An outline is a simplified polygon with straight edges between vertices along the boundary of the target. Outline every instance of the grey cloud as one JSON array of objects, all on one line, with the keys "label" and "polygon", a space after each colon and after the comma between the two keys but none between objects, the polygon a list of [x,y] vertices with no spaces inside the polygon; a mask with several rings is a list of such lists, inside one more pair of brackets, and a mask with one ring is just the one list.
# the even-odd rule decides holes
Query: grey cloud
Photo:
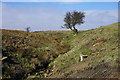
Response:
[{"label": "grey cloud", "polygon": [[61,29],[61,27],[60,27],[63,23],[63,19],[64,15],[62,11],[57,10],[56,8],[48,7],[25,7],[23,8],[19,7],[11,8],[5,5],[3,8],[3,28],[10,29],[19,29],[24,30],[25,27],[29,26],[32,28],[30,29],[37,30],[54,30]]},{"label": "grey cloud", "polygon": [[114,23],[118,22],[118,11],[116,10],[92,10],[88,11],[84,11],[86,12],[85,23],[79,27],[76,28],[83,29],[84,30],[85,29],[86,30],[99,27],[102,26],[108,25]]}]

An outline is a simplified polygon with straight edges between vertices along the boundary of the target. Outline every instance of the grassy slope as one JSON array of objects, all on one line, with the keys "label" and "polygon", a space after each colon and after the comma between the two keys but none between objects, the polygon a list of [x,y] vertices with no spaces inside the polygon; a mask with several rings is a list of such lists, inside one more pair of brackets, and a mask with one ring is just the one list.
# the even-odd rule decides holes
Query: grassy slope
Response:
[{"label": "grassy slope", "polygon": [[[63,40],[64,42],[68,41],[68,43],[72,46],[70,51],[64,54],[59,55],[54,61],[55,62],[51,62],[49,66],[54,66],[53,70],[54,71],[50,73],[48,77],[68,77],[85,77],[83,78],[90,77],[92,78],[97,77],[117,77],[117,71],[116,73],[117,68],[117,64],[118,50],[118,23],[114,23],[116,24],[110,24],[112,25],[105,26],[92,30],[80,32],[77,36],[70,37]],[[88,59],[87,57],[83,62],[80,62],[80,55],[81,55],[84,54],[88,55]]]},{"label": "grassy slope", "polygon": [[[3,63],[3,67],[5,71],[3,78],[9,78],[9,76],[14,78],[18,78],[19,76],[16,77],[16,74],[21,76],[26,78],[26,74],[31,74],[30,78],[35,77],[46,77],[46,73],[48,78],[53,77],[104,77],[116,77],[118,73],[114,73],[117,66],[116,62],[117,58],[118,48],[118,24],[116,23],[111,25],[101,27],[93,30],[85,31],[80,31],[78,35],[75,36],[72,32],[68,31],[47,31],[45,32],[43,31],[31,33],[23,32],[19,31],[3,30],[3,38],[2,42],[3,46],[2,48],[3,52],[3,56],[8,56],[9,58],[8,60],[4,60]],[[80,55],[83,55],[81,54],[86,54],[89,56],[82,62],[80,62]],[[51,70],[43,71],[39,70],[39,68],[43,68],[48,65],[49,63],[49,68],[47,68]],[[34,74],[34,73],[34,69],[38,71],[35,71],[38,74]],[[14,62],[16,63],[9,63],[9,61]],[[20,75],[23,74],[23,71],[25,75]],[[55,60],[53,58],[57,57]],[[66,54],[61,54],[61,53],[65,53]],[[70,49],[69,47],[70,44]],[[56,56],[59,55],[58,57]]]}]

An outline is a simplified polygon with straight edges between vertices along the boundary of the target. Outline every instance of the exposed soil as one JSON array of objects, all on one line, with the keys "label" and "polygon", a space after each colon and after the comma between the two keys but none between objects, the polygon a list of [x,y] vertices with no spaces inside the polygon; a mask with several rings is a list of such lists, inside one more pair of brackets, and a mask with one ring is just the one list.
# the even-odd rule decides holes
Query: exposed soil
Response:
[{"label": "exposed soil", "polygon": [[72,74],[69,76],[68,77],[72,78],[76,77],[77,78],[118,78],[119,77],[118,73],[117,68],[113,67],[111,67],[110,68],[109,63],[103,63],[105,64],[101,64],[91,69],[89,69],[82,71]]}]

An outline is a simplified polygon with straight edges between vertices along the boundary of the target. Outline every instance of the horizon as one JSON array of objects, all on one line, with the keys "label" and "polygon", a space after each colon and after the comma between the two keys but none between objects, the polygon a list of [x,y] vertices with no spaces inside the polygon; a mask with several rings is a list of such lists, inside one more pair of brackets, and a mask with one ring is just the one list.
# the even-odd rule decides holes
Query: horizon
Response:
[{"label": "horizon", "polygon": [[[29,32],[48,32],[46,31],[51,32],[49,31],[53,32],[55,31],[55,32],[59,31],[57,32],[62,31],[69,31],[73,32],[69,29],[65,29],[67,30],[52,30],[40,31],[41,30],[34,31],[29,30],[31,31]],[[25,28],[24,30],[20,30],[8,29],[0,29],[1,30],[5,30],[18,31],[25,31],[26,32]],[[100,26],[101,27],[93,28],[96,29],[102,27],[103,27],[105,26]],[[88,31],[86,30],[77,30],[80,31]],[[107,26],[112,24],[110,24],[106,25]],[[94,29],[89,29],[89,30],[93,30]],[[120,22],[115,22],[118,23],[120,23]],[[115,23],[111,23],[114,24],[115,24]]]},{"label": "horizon", "polygon": [[[64,24],[64,17],[66,12],[71,11],[80,11],[85,12],[85,20],[84,18],[85,23],[79,26],[77,26],[75,27],[79,30],[88,30],[97,28],[101,26],[105,26],[110,24],[118,22],[118,3],[116,2],[3,2],[2,5],[2,14],[3,12],[2,18],[3,24],[2,29],[15,30],[25,30],[26,27],[31,27],[32,32],[35,31],[60,31],[67,30],[69,29],[64,29],[60,27]],[[104,19],[101,19],[102,18]]]}]

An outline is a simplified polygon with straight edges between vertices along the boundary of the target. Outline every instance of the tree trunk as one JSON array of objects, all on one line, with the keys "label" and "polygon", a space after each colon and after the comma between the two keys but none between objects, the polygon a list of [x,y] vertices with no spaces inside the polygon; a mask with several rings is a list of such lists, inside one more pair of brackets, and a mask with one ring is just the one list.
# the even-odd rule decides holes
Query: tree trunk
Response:
[{"label": "tree trunk", "polygon": [[78,34],[78,30],[74,27],[73,26],[75,34]]},{"label": "tree trunk", "polygon": [[70,27],[71,31],[73,31],[73,32],[75,31],[71,28]]}]

